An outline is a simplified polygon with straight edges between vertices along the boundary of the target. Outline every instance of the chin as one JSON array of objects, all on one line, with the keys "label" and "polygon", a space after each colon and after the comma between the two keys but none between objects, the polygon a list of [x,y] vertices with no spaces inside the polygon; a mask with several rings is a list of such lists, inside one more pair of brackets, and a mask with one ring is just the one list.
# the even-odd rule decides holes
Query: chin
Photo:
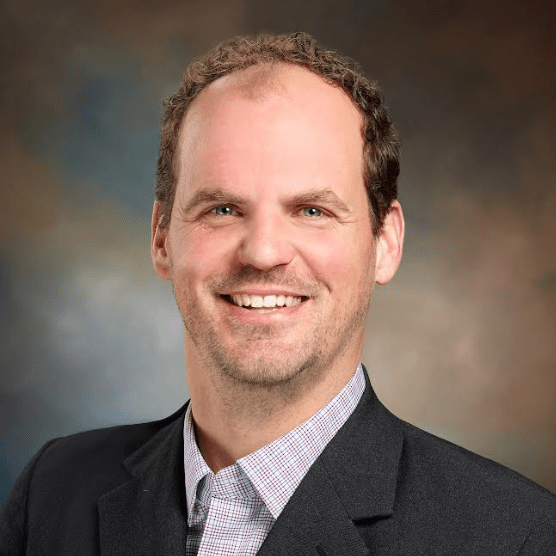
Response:
[{"label": "chin", "polygon": [[[299,357],[299,351],[289,350],[290,355],[276,356],[260,356],[256,358],[236,357],[220,354],[214,354],[213,361],[222,374],[238,383],[263,387],[275,387],[292,383],[315,368],[316,357],[310,356]],[[290,356],[292,352],[298,355],[294,358]]]}]

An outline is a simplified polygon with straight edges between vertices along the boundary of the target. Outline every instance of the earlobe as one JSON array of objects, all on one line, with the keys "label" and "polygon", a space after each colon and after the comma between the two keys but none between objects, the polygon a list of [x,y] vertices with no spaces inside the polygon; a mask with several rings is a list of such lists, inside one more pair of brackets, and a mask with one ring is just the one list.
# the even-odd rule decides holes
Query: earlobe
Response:
[{"label": "earlobe", "polygon": [[403,250],[404,230],[405,225],[402,208],[398,201],[394,201],[390,211],[386,217],[384,223],[380,236],[377,241],[375,280],[377,284],[386,284],[393,278],[400,264]]},{"label": "earlobe", "polygon": [[159,202],[155,200],[153,208],[151,227],[151,253],[154,269],[160,277],[166,280],[170,280],[170,276],[171,264],[167,247],[167,242],[168,226],[163,227],[160,225],[162,213],[162,208]]}]

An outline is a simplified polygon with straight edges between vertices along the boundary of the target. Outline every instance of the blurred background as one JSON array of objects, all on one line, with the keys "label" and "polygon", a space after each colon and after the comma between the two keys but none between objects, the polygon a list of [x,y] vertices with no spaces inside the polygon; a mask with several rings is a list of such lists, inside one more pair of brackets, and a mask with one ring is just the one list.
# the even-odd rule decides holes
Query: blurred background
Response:
[{"label": "blurred background", "polygon": [[185,64],[220,41],[241,33],[309,31],[327,46],[357,58],[382,87],[403,141],[400,197],[408,221],[405,259],[396,280],[375,292],[364,358],[379,398],[404,419],[518,470],[556,492],[556,2],[544,1],[258,0],[88,0],[4,0],[0,5],[0,340],[0,505],[27,460],[47,439],[90,428],[160,418],[176,410],[187,398],[181,326],[169,286],[154,275],[149,254],[149,235],[161,100],[177,88]]}]

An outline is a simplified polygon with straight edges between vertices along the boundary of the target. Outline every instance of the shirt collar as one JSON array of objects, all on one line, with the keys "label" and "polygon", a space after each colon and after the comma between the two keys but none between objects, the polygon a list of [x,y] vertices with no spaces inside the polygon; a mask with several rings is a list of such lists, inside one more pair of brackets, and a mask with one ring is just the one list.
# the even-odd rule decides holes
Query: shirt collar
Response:
[{"label": "shirt collar", "polygon": [[191,409],[191,403],[189,403],[185,416],[184,427],[184,465],[186,493],[188,516],[192,515],[195,502],[198,484],[206,475],[212,473],[205,461],[199,450],[196,442],[192,420]]},{"label": "shirt collar", "polygon": [[[350,381],[331,401],[304,423],[280,438],[252,453],[238,460],[233,467],[247,476],[274,519],[278,517],[309,469],[327,445],[347,420],[357,405],[365,388],[364,372],[360,364]],[[208,475],[211,479],[214,475],[206,463],[198,448],[195,438],[190,403],[187,409],[184,425],[184,463],[186,494],[188,515],[192,514],[199,482]],[[232,469],[227,468],[221,472]]]},{"label": "shirt collar", "polygon": [[332,400],[308,420],[282,437],[237,461],[238,465],[243,469],[252,482],[259,495],[274,518],[278,517],[308,471],[317,458],[347,420],[357,405],[365,388],[364,372],[360,364],[350,381]]}]

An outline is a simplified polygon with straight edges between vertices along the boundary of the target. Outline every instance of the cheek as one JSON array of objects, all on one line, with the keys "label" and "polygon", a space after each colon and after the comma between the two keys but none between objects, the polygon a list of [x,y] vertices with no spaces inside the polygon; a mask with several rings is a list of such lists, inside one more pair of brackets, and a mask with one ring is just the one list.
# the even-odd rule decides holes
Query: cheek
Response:
[{"label": "cheek", "polygon": [[351,236],[336,235],[324,237],[305,242],[301,248],[304,254],[304,258],[314,274],[321,281],[331,290],[342,288],[359,289],[371,279],[374,271],[372,245],[366,243],[359,238]]},{"label": "cheek", "polygon": [[190,233],[173,244],[172,259],[175,279],[195,282],[213,274],[224,267],[232,249],[231,240],[222,234],[200,233]]}]

